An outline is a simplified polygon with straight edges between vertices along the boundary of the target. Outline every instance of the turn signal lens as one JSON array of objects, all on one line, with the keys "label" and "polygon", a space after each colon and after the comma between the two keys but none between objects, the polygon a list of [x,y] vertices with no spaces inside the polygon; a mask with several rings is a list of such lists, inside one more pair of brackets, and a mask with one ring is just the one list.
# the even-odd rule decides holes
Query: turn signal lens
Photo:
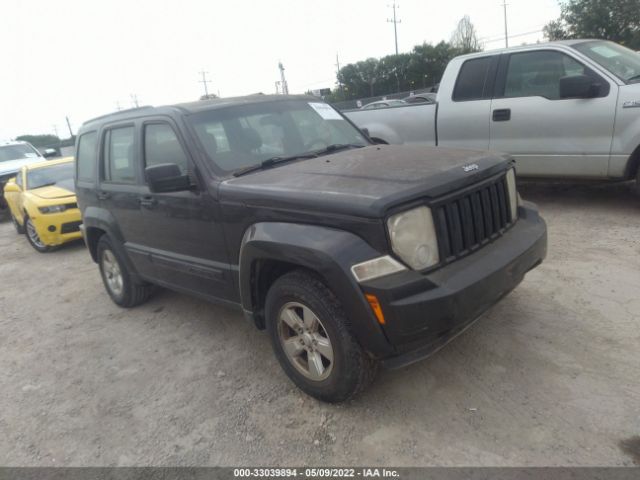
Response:
[{"label": "turn signal lens", "polygon": [[364,294],[375,315],[378,321],[381,325],[385,325],[385,319],[379,302],[376,296],[372,294]]}]

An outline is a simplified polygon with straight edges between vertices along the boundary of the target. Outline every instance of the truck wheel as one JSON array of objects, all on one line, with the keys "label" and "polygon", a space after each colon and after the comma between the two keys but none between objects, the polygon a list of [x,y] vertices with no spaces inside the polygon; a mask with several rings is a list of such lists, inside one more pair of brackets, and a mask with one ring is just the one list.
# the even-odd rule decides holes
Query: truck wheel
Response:
[{"label": "truck wheel", "polygon": [[11,212],[11,220],[17,233],[20,234],[24,234],[25,232],[25,230],[24,225],[20,225],[14,215]]},{"label": "truck wheel", "polygon": [[42,242],[35,226],[29,217],[25,217],[25,225],[24,227],[28,241],[35,250],[41,253],[46,253],[54,249],[52,247],[47,245]]},{"label": "truck wheel", "polygon": [[107,235],[104,235],[99,239],[97,247],[98,261],[103,282],[106,289],[113,302],[122,307],[130,308],[145,302],[151,294],[153,286],[149,284],[142,284],[134,282],[125,263],[119,254],[113,247]]},{"label": "truck wheel", "polygon": [[269,289],[265,305],[266,325],[276,357],[287,375],[304,392],[320,400],[328,402],[342,402],[363,390],[374,378],[378,364],[359,345],[350,331],[349,323],[339,302],[332,292],[317,278],[303,271],[294,271],[280,277]]}]

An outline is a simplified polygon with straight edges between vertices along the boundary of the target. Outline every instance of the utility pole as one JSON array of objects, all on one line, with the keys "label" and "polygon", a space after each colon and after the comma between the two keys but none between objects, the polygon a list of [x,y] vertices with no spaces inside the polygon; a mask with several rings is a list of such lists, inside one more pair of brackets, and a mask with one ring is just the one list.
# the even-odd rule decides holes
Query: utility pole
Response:
[{"label": "utility pole", "polygon": [[136,94],[130,94],[130,97],[132,102],[132,106],[136,107],[134,108],[139,108],[139,106],[137,96]]},{"label": "utility pole", "polygon": [[55,136],[59,138],[58,130],[57,125],[53,124],[55,125],[52,125],[52,127],[55,133]]},{"label": "utility pole", "polygon": [[119,101],[116,101],[116,107],[117,111],[123,110],[122,109]]},{"label": "utility pole", "polygon": [[402,22],[400,21],[402,20],[397,19],[396,14],[396,9],[400,7],[396,5],[396,4],[395,0],[391,6],[393,10],[393,19],[387,19],[388,24],[389,23],[393,23],[394,28],[395,46],[395,54],[398,55],[398,49],[397,28],[397,24]]},{"label": "utility pole", "polygon": [[68,116],[65,117],[66,121],[69,131],[70,137],[73,138],[73,133],[70,122]]},{"label": "utility pole", "polygon": [[198,72],[202,75],[202,80],[199,80],[199,82],[203,84],[205,93],[205,98],[208,98],[209,94],[208,93],[208,89],[207,84],[211,82],[208,79],[207,81],[206,75],[210,72],[203,71]]},{"label": "utility pole", "polygon": [[284,70],[285,70],[282,64],[282,62],[279,62],[278,66],[280,70],[281,80],[281,84],[282,94],[287,95],[289,94],[288,87],[285,77]]},{"label": "utility pole", "polygon": [[507,5],[508,5],[505,0],[502,5],[504,10],[504,22],[505,42],[505,47],[508,48],[508,40],[507,21]]}]

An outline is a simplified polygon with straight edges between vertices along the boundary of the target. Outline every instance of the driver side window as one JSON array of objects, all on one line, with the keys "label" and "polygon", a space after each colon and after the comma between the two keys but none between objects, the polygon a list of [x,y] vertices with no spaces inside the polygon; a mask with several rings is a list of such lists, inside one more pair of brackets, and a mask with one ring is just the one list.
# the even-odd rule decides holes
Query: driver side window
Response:
[{"label": "driver side window", "polygon": [[516,97],[539,96],[552,100],[560,99],[560,78],[570,75],[588,74],[586,67],[564,53],[553,51],[536,51],[513,54],[510,57],[506,77],[504,97]]}]

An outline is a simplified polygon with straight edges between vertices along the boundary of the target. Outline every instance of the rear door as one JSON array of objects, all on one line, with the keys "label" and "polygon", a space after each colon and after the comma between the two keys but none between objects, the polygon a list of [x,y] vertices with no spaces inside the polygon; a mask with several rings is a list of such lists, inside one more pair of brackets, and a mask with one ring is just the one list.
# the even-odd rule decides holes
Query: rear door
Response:
[{"label": "rear door", "polygon": [[[501,58],[496,88],[496,96],[491,105],[490,149],[508,152],[516,158],[518,175],[530,176],[563,176],[593,178],[603,178],[607,176],[616,105],[616,90],[615,85],[585,65],[576,57],[559,50],[546,49],[512,53]],[[559,81],[562,76],[584,74],[590,76],[601,85],[600,93],[596,98],[578,99],[561,99],[559,95]]]},{"label": "rear door", "polygon": [[498,61],[498,57],[494,55],[480,57],[463,60],[459,69],[453,68],[447,69],[451,72],[459,71],[457,78],[442,79],[441,86],[454,85],[448,90],[441,90],[438,95],[437,127],[438,145],[456,147],[485,150],[489,148],[489,121],[491,105],[491,99]]},{"label": "rear door", "polygon": [[147,235],[142,220],[142,214],[140,206],[140,199],[146,192],[141,173],[139,156],[140,140],[135,124],[130,123],[111,125],[103,130],[101,146],[101,166],[99,174],[100,182],[97,195],[101,207],[109,212],[114,219],[124,241],[124,245],[139,274],[148,278],[155,278],[155,272],[148,256],[137,254],[136,245],[144,244]]}]

